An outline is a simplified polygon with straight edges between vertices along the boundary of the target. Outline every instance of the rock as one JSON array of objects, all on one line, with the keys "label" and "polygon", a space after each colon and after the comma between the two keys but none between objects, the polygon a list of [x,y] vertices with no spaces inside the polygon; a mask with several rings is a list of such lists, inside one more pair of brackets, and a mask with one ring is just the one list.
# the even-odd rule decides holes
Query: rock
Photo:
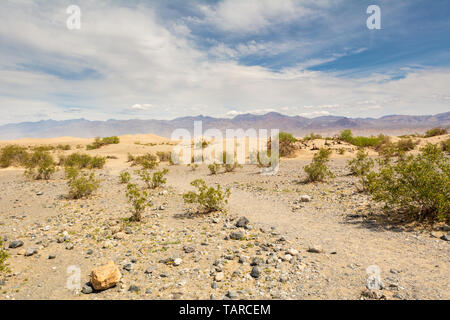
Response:
[{"label": "rock", "polygon": [[42,191],[40,191],[35,194],[38,196],[40,196],[44,194]]},{"label": "rock", "polygon": [[129,262],[131,263],[126,263],[123,265],[123,269],[130,272],[133,268],[133,263]]},{"label": "rock", "polygon": [[107,264],[93,269],[90,276],[90,281],[92,285],[95,290],[105,290],[109,288],[113,287],[117,284],[121,277],[121,273],[113,261],[109,261]]},{"label": "rock", "polygon": [[229,237],[230,237],[230,239],[236,240],[240,240],[244,238],[244,236],[245,236],[243,232],[232,232]]},{"label": "rock", "polygon": [[140,287],[139,287],[135,285],[130,285],[129,289],[127,290],[130,292],[138,292],[140,291]]},{"label": "rock", "polygon": [[25,253],[24,256],[31,256],[38,252],[37,249],[33,248],[28,248]]},{"label": "rock", "polygon": [[323,251],[323,250],[320,246],[317,245],[309,247],[308,252],[313,253],[322,253]]},{"label": "rock", "polygon": [[173,264],[174,266],[178,266],[182,263],[182,259],[181,258],[177,258],[173,260]]},{"label": "rock", "polygon": [[151,294],[152,293],[152,289],[151,288],[147,288],[145,292],[147,294]]},{"label": "rock", "polygon": [[246,217],[242,217],[238,219],[235,225],[237,227],[244,228],[248,225],[249,221]]},{"label": "rock", "polygon": [[86,252],[87,254],[88,255],[92,255],[93,254],[93,250],[91,249],[90,249]]},{"label": "rock", "polygon": [[213,281],[211,285],[212,290],[213,289],[217,289],[218,287],[218,285],[216,281]]},{"label": "rock", "polygon": [[48,259],[55,259],[56,257],[56,255],[54,254],[50,254],[48,257]]},{"label": "rock", "polygon": [[238,296],[237,292],[236,292],[232,290],[231,290],[227,292],[226,296],[231,299],[237,298]]},{"label": "rock", "polygon": [[264,264],[264,260],[260,257],[254,257],[251,262],[250,265],[253,266],[263,265]]},{"label": "rock", "polygon": [[250,274],[253,278],[258,279],[260,277],[261,273],[258,267],[259,266],[254,266],[252,269],[251,274]]},{"label": "rock", "polygon": [[90,294],[93,292],[93,288],[90,285],[86,284],[82,287],[81,293],[82,292],[84,294]]},{"label": "rock", "polygon": [[440,237],[442,238],[439,238],[445,241],[450,241],[450,233],[447,234]]},{"label": "rock", "polygon": [[380,300],[384,298],[386,298],[380,290],[372,289],[366,289],[362,292],[362,296],[371,299]]},{"label": "rock", "polygon": [[74,247],[75,246],[71,243],[67,243],[65,247],[67,250],[72,250]]},{"label": "rock", "polygon": [[23,241],[19,240],[15,240],[11,242],[10,241],[9,248],[17,248],[23,246],[24,242],[23,244]]},{"label": "rock", "polygon": [[222,272],[218,272],[215,276],[215,281],[220,282],[224,280],[224,273]]},{"label": "rock", "polygon": [[303,195],[300,197],[300,201],[303,202],[309,202],[311,201],[311,197],[308,195]]},{"label": "rock", "polygon": [[184,246],[183,249],[185,253],[191,253],[195,251],[195,248],[191,246]]},{"label": "rock", "polygon": [[156,267],[154,266],[150,266],[146,268],[145,273],[146,274],[152,274],[156,269]]},{"label": "rock", "polygon": [[296,256],[299,252],[298,250],[291,248],[287,250],[288,251],[286,252],[292,256]]}]

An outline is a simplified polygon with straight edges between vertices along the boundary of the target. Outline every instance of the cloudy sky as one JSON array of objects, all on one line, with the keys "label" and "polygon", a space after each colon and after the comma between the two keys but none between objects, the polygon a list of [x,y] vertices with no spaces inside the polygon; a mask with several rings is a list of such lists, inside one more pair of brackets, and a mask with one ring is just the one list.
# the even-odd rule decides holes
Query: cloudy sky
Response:
[{"label": "cloudy sky", "polygon": [[[0,106],[3,112],[0,124],[47,119],[65,119],[84,118],[92,120],[123,119],[169,119],[200,114],[221,117],[230,117],[244,113],[261,113],[276,111],[284,114],[305,116],[336,115],[356,117],[377,117],[389,114],[433,114],[450,111],[450,2],[446,0],[385,0],[223,0],[219,1],[153,0],[2,0],[0,15]],[[368,5],[378,5],[381,9],[381,30],[369,30],[366,25]],[[68,30],[66,22],[70,15],[66,11],[69,5],[77,5],[81,10],[81,30]]]}]

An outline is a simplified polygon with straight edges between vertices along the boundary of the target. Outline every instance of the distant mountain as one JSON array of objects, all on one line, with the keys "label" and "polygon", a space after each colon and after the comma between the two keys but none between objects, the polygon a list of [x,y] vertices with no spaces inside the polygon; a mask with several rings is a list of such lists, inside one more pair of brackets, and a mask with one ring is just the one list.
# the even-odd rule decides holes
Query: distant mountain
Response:
[{"label": "distant mountain", "polygon": [[384,116],[378,119],[370,118],[352,118],[333,116],[324,116],[311,119],[298,116],[287,116],[275,112],[271,112],[263,115],[245,114],[236,116],[231,119],[200,116],[178,118],[171,120],[123,120],[91,121],[84,119],[78,119],[62,121],[46,120],[35,122],[25,122],[0,126],[0,140],[10,140],[24,138],[45,138],[67,136],[91,138],[98,136],[103,136],[150,133],[165,137],[170,137],[173,131],[178,128],[183,128],[193,132],[194,121],[202,121],[203,131],[212,128],[217,128],[223,132],[227,129],[266,129],[277,128],[283,131],[291,132],[298,137],[312,132],[327,135],[331,135],[349,127],[356,134],[376,134],[382,132],[388,134],[419,133],[434,127],[450,127],[450,112],[435,115],[421,116],[395,115]]}]

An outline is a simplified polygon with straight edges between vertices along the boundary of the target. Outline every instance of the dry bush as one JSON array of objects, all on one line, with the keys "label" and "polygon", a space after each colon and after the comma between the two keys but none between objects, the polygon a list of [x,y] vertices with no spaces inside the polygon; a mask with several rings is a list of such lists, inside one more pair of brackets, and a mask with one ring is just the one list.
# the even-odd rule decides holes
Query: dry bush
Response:
[{"label": "dry bush", "polygon": [[425,138],[433,137],[435,136],[444,135],[448,133],[447,129],[443,128],[435,128],[428,130],[424,135]]},{"label": "dry bush", "polygon": [[191,185],[196,188],[197,188],[197,192],[191,191],[183,194],[183,198],[186,203],[194,203],[199,205],[203,210],[207,212],[218,211],[223,209],[224,205],[228,203],[228,199],[230,195],[230,191],[229,188],[223,190],[219,184],[216,188],[207,186],[205,180],[198,179],[191,182]]},{"label": "dry bush", "polygon": [[29,157],[29,153],[27,152],[26,148],[21,146],[15,145],[7,145],[1,149],[0,156],[0,165],[2,168],[6,168],[10,166],[16,165],[17,166],[24,166],[26,163]]},{"label": "dry bush", "polygon": [[90,172],[86,173],[81,171],[74,167],[66,167],[66,178],[68,179],[69,193],[69,197],[73,199],[80,199],[89,196],[98,189],[100,185],[100,181],[96,179],[94,173]]},{"label": "dry bush", "polygon": [[329,158],[332,152],[330,149],[324,148],[320,148],[318,153],[315,154],[311,163],[303,168],[307,175],[307,181],[311,182],[324,181],[328,178],[333,178],[334,174],[328,169],[327,164],[329,162]]},{"label": "dry bush", "polygon": [[36,151],[28,158],[26,165],[26,170],[24,173],[27,177],[38,180],[42,179],[49,180],[52,174],[56,172],[56,165],[54,160],[51,154],[47,151]]}]

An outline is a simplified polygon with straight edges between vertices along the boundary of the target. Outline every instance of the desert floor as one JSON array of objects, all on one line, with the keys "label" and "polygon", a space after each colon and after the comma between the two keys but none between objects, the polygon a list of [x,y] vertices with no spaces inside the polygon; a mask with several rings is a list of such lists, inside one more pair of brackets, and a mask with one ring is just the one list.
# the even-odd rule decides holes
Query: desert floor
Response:
[{"label": "desert floor", "polygon": [[[255,165],[245,165],[234,172],[211,175],[205,164],[194,171],[185,165],[160,164],[159,168],[169,168],[166,186],[154,191],[152,197],[153,206],[146,211],[143,221],[138,223],[123,222],[132,213],[125,196],[125,185],[119,183],[119,173],[125,170],[131,173],[135,182],[140,183],[127,161],[127,152],[137,155],[171,148],[166,139],[151,135],[121,136],[121,143],[90,151],[75,148],[90,143],[92,139],[65,138],[3,142],[30,145],[69,143],[74,151],[118,157],[108,160],[104,169],[95,172],[102,181],[101,187],[92,198],[68,201],[65,197],[68,189],[61,170],[49,181],[29,181],[23,175],[23,168],[0,169],[0,235],[5,241],[4,246],[15,240],[22,240],[24,245],[15,249],[8,249],[10,273],[0,281],[0,299],[296,299],[360,299],[369,275],[366,269],[379,270],[383,286],[381,293],[388,299],[450,299],[450,245],[441,236],[448,233],[448,226],[419,227],[399,221],[389,221],[382,213],[380,205],[373,202],[364,193],[358,192],[356,178],[349,175],[345,162],[354,155],[355,149],[347,145],[332,146],[348,149],[344,155],[334,154],[329,166],[337,177],[327,183],[303,184],[303,166],[309,163],[313,155],[312,144],[319,146],[325,141],[313,142],[299,152],[295,159],[282,159],[279,172],[272,176],[261,175]],[[225,213],[195,214],[195,207],[183,203],[182,193],[191,190],[190,181],[202,178],[210,185],[220,184],[231,189],[231,197]],[[85,294],[80,291],[93,268],[103,264],[112,259],[122,272],[122,281],[115,287],[101,292]],[[73,269],[81,271],[81,288],[68,290],[67,282],[74,277]],[[236,220],[244,215],[250,222],[246,228],[236,228]],[[228,237],[233,232],[242,232],[245,240],[233,240]],[[180,257],[182,261],[178,267],[166,261]],[[260,277],[251,276],[253,265],[257,265]],[[28,257],[23,253],[33,247],[38,251]],[[301,202],[301,195],[310,195],[310,202]],[[431,139],[434,143],[450,136]]]}]

